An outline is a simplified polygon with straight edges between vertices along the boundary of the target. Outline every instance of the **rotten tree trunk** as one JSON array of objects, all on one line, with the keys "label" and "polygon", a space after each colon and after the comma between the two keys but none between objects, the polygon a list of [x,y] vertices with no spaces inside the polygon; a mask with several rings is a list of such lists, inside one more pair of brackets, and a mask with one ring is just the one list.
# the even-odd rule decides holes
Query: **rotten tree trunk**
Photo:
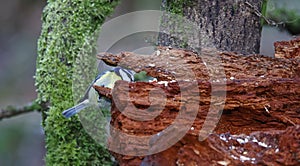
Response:
[{"label": "rotten tree trunk", "polygon": [[[270,58],[259,55],[241,56],[228,52],[218,52],[214,50],[205,50],[199,55],[187,50],[170,49],[162,47],[153,55],[144,56],[126,52],[118,55],[106,54],[100,56],[101,59],[111,64],[125,66],[136,71],[147,71],[149,75],[157,78],[159,82],[133,82],[117,81],[111,95],[107,90],[100,87],[95,87],[99,93],[113,99],[111,126],[121,132],[113,131],[109,143],[112,153],[121,165],[195,165],[199,164],[230,165],[252,164],[273,165],[299,165],[300,155],[300,59],[294,59]],[[179,125],[172,130],[174,137],[167,137],[164,131],[175,123],[182,114],[186,114],[185,118],[179,118]],[[212,126],[214,130],[206,131],[208,138],[200,140],[199,135],[205,125]],[[130,139],[121,133],[133,136],[145,137],[149,136],[149,141],[145,143],[137,139]],[[224,107],[220,107],[222,102],[217,96],[226,92],[226,99],[224,103]],[[157,153],[150,153],[164,146],[169,148]],[[184,136],[178,136],[187,125],[189,127]],[[194,109],[197,113],[193,120]],[[196,82],[197,88],[192,87]],[[185,91],[190,95],[184,96]],[[200,92],[199,96],[192,95]],[[139,153],[148,155],[140,155],[136,157]],[[173,144],[174,139],[179,139]],[[208,116],[212,112],[212,116]]]}]

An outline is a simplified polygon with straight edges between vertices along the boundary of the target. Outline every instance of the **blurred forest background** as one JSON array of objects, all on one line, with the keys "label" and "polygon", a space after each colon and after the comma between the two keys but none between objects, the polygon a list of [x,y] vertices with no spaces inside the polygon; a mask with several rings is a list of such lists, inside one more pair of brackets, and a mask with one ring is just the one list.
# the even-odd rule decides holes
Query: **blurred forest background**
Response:
[{"label": "blurred forest background", "polygon": [[[39,36],[41,28],[41,16],[43,8],[46,4],[46,1],[36,0],[13,0],[7,1],[1,0],[0,13],[0,98],[0,109],[10,105],[19,106],[25,105],[36,98],[34,83],[35,66],[37,53],[37,40]],[[0,120],[0,166],[14,165],[19,166],[25,166],[29,165],[34,166],[44,165],[43,157],[45,153],[43,131],[41,125],[41,115],[37,112],[34,112],[7,119]],[[267,11],[273,12],[268,15],[278,22],[288,22],[293,21],[295,24],[298,20],[298,29],[300,29],[299,25],[300,19],[300,0],[294,0],[284,1],[280,0],[269,0]],[[277,27],[264,26],[262,33],[261,48],[261,54],[271,56],[273,55],[273,42],[280,40],[288,40],[294,37],[287,30]],[[121,0],[121,3],[111,18],[130,12],[140,10],[160,10],[161,0]],[[291,16],[294,19],[290,20]]]}]

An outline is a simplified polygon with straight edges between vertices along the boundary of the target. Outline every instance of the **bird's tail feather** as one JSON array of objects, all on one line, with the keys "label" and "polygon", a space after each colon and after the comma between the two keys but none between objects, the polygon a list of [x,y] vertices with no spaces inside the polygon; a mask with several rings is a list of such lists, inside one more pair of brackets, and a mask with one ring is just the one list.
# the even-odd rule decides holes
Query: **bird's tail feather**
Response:
[{"label": "bird's tail feather", "polygon": [[85,108],[89,106],[89,104],[87,100],[84,100],[84,101],[76,105],[75,106],[68,109],[64,111],[62,112],[64,113],[62,113],[65,118],[69,118],[74,115],[76,114]]}]

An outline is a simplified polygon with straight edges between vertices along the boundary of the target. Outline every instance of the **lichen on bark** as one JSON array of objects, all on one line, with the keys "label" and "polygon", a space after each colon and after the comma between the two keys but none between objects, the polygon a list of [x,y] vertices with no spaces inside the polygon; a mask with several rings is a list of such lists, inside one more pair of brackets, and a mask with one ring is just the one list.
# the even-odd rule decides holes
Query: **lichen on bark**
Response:
[{"label": "lichen on bark", "polygon": [[[38,43],[38,51],[36,75],[35,74],[38,97],[37,102],[49,105],[48,111],[43,113],[43,125],[45,132],[47,153],[45,159],[47,165],[107,165],[111,163],[110,156],[108,152],[91,138],[84,130],[77,117],[71,118],[71,120],[62,118],[61,112],[74,104],[72,88],[78,88],[78,91],[84,91],[84,84],[74,85],[74,74],[86,75],[86,79],[82,82],[90,82],[94,77],[94,69],[89,64],[95,60],[95,53],[96,43],[101,24],[105,21],[105,17],[111,13],[117,4],[119,0],[93,0],[89,1],[73,0],[63,0],[59,1],[49,0],[44,10],[42,18],[43,24],[41,34]],[[83,71],[78,71],[75,67],[79,56],[81,61],[79,65]]]}]

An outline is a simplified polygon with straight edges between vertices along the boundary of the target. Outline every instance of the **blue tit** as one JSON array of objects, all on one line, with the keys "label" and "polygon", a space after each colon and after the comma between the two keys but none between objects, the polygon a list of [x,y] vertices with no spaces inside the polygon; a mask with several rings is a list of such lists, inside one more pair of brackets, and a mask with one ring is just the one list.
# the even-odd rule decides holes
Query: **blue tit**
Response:
[{"label": "blue tit", "polygon": [[98,102],[101,97],[98,94],[94,88],[91,87],[94,85],[106,87],[112,89],[114,85],[117,80],[121,80],[130,81],[128,82],[134,81],[134,78],[135,72],[131,70],[126,69],[119,67],[117,67],[113,69],[105,72],[101,74],[99,74],[89,87],[86,92],[84,97],[80,100],[78,104],[66,110],[62,113],[64,117],[68,118],[76,114],[82,110]]}]

